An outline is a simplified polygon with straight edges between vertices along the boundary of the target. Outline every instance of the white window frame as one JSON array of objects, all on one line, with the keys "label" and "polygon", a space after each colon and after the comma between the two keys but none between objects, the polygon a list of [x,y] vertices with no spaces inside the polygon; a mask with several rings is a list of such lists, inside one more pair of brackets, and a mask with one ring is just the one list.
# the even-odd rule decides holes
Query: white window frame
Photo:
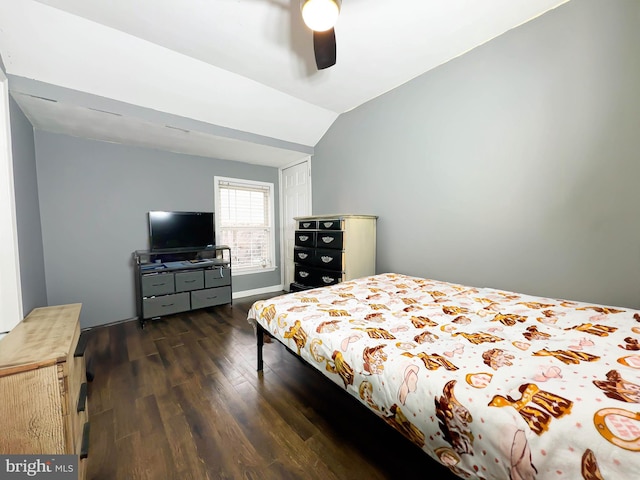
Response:
[{"label": "white window frame", "polygon": [[276,270],[275,243],[274,190],[274,183],[219,176],[214,176],[214,198],[215,224],[216,244],[222,244],[222,231],[221,220],[222,218],[220,196],[220,184],[226,182],[246,188],[257,187],[261,189],[269,189],[268,221],[269,237],[270,241],[269,252],[271,264],[263,267],[239,267],[234,264],[234,247],[230,245],[231,249],[232,271],[232,276],[268,272]]}]

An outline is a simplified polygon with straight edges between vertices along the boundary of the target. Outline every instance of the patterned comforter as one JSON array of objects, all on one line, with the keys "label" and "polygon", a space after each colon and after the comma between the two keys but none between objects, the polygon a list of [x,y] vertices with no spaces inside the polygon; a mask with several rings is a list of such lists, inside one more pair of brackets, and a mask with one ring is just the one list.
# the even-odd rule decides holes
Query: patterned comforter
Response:
[{"label": "patterned comforter", "polygon": [[294,293],[254,303],[248,319],[259,322],[265,329],[432,456],[461,478],[502,479],[640,479],[640,311],[537,297],[486,288],[477,288],[396,274],[381,274],[322,288]]}]

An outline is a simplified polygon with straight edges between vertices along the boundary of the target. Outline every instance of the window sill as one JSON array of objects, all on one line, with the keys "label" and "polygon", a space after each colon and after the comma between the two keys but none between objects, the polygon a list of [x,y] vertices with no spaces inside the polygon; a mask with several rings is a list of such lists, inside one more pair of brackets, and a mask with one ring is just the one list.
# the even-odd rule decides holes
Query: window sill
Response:
[{"label": "window sill", "polygon": [[234,270],[232,266],[232,276],[237,276],[263,273],[275,271],[278,268],[276,267],[258,268],[250,269]]}]

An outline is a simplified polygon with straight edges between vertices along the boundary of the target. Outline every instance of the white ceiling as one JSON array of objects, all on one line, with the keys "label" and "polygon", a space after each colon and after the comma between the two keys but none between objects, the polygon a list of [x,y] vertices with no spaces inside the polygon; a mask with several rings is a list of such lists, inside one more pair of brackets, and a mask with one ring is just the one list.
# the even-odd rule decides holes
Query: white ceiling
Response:
[{"label": "white ceiling", "polygon": [[344,0],[337,28],[337,65],[317,72],[314,61],[311,32],[302,24],[299,0],[4,0],[0,2],[0,53],[9,77],[11,93],[36,129],[133,145],[278,167],[307,156],[338,116],[569,0]]}]

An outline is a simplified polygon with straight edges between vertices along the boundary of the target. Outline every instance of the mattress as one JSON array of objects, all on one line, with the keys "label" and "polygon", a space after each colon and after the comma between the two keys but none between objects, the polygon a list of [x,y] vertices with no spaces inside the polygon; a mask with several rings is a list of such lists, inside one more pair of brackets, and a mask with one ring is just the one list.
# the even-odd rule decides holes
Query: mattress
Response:
[{"label": "mattress", "polygon": [[387,273],[256,302],[249,311],[249,320],[258,324],[372,411],[461,478],[504,479],[616,479],[639,478],[640,459],[640,312],[630,309],[533,296],[488,288],[479,288],[391,273]]}]

